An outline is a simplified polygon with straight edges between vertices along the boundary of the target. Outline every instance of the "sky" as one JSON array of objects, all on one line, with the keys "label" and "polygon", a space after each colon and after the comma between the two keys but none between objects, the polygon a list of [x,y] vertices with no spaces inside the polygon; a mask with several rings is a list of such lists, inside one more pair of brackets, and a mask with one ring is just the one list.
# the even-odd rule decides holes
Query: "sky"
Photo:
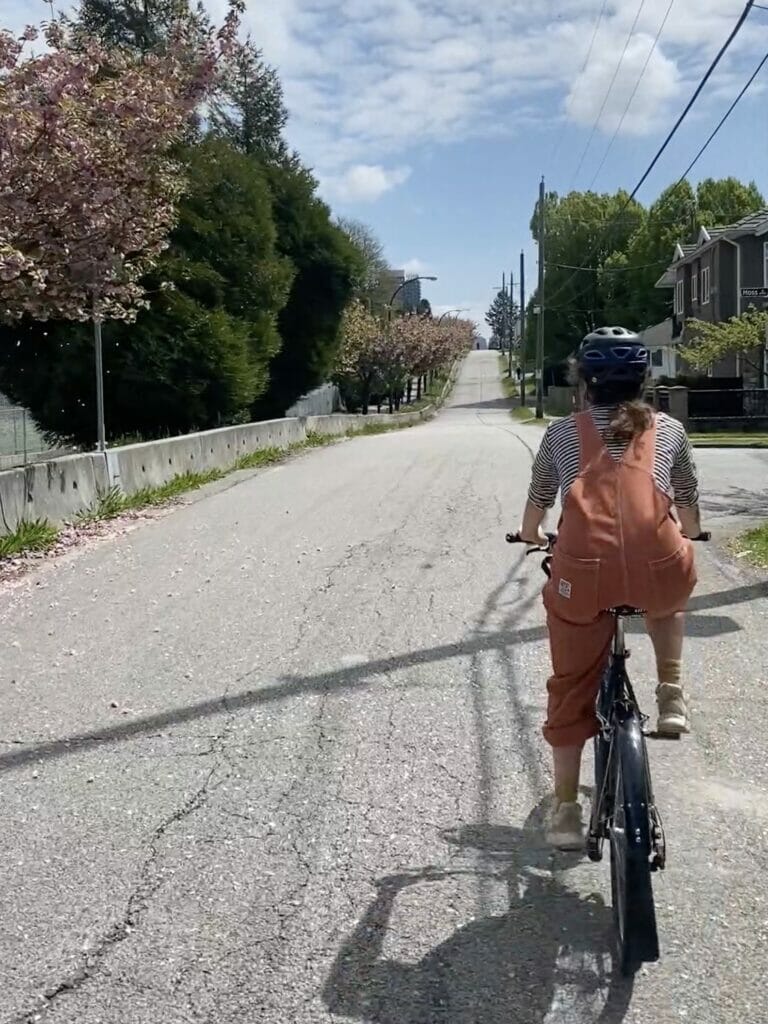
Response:
[{"label": "sky", "polygon": [[[290,116],[287,137],[319,179],[321,192],[335,213],[367,222],[382,240],[390,265],[439,278],[422,286],[436,311],[465,307],[487,334],[483,316],[504,273],[514,272],[517,288],[520,251],[525,250],[528,292],[536,281],[536,251],[528,226],[542,175],[549,190],[633,188],[744,7],[742,0],[341,0],[249,0],[243,26],[281,75]],[[737,40],[638,197],[647,204],[679,177],[768,49],[768,11],[754,10]],[[693,180],[730,175],[755,182],[768,195],[768,65],[691,175]],[[0,24],[11,29],[47,16],[42,0],[0,0]],[[206,0],[210,11],[221,18],[226,0]]]}]

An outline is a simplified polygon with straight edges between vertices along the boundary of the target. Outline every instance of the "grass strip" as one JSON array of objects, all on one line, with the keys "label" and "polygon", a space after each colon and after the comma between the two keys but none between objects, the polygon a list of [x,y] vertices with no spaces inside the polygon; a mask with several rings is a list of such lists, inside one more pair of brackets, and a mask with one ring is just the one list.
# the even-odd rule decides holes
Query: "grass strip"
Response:
[{"label": "grass strip", "polygon": [[56,542],[59,532],[47,519],[38,519],[34,520],[22,520],[13,532],[0,538],[0,559],[10,558],[26,552],[41,552],[50,549]]},{"label": "grass strip", "polygon": [[689,435],[693,446],[701,448],[768,448],[768,434],[731,434],[727,433],[719,434],[694,434]]},{"label": "grass strip", "polygon": [[735,554],[756,567],[764,568],[768,567],[768,523],[759,527],[751,529],[741,534],[732,540],[730,545]]}]

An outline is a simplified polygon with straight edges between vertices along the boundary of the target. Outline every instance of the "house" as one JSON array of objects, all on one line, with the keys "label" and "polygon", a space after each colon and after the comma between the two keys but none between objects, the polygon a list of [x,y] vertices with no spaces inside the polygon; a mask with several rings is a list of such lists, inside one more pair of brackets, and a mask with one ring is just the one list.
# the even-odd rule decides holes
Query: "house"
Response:
[{"label": "house", "polygon": [[[674,251],[673,262],[656,284],[656,288],[673,289],[672,337],[685,341],[686,321],[691,318],[719,323],[740,314],[753,305],[760,309],[768,309],[768,207],[728,226],[713,228],[701,228],[695,243],[687,245],[677,244]],[[711,368],[711,376],[744,376],[752,386],[768,387],[768,365],[763,345],[746,359],[733,355]]]},{"label": "house", "polygon": [[652,379],[656,380],[663,377],[672,378],[678,374],[678,359],[677,348],[681,338],[673,336],[673,321],[671,317],[662,322],[640,332],[640,336],[649,354],[650,371]]}]

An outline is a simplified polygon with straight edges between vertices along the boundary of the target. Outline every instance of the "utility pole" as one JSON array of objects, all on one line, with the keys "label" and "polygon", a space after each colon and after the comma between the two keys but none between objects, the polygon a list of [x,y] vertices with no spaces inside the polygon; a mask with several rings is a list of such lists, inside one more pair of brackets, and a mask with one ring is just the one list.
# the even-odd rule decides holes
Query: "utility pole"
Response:
[{"label": "utility pole", "polygon": [[545,236],[545,182],[542,176],[539,189],[538,234],[538,307],[536,361],[536,419],[542,419],[544,414],[543,404],[544,394],[543,383],[544,361],[544,326]]},{"label": "utility pole", "polygon": [[509,315],[509,348],[508,371],[508,375],[511,381],[512,376],[513,346],[515,327],[515,320],[513,312],[514,279],[513,272],[510,270],[509,305],[508,303]]},{"label": "utility pole", "polygon": [[521,406],[525,408],[526,400],[526,315],[525,292],[525,260],[524,251],[521,250],[520,257],[520,336],[519,363],[521,374],[520,386]]},{"label": "utility pole", "polygon": [[505,271],[502,274],[502,288],[501,292],[502,298],[502,313],[501,336],[499,340],[501,353],[503,354],[506,334],[506,280]]}]

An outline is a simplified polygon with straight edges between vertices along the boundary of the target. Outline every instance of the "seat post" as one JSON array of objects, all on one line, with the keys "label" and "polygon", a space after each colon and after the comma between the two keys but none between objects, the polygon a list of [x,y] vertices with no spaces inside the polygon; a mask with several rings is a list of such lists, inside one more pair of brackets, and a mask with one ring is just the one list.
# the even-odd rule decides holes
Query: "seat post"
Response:
[{"label": "seat post", "polygon": [[622,657],[626,655],[624,620],[622,615],[618,612],[614,612],[615,625],[614,629],[613,652],[614,656]]}]

